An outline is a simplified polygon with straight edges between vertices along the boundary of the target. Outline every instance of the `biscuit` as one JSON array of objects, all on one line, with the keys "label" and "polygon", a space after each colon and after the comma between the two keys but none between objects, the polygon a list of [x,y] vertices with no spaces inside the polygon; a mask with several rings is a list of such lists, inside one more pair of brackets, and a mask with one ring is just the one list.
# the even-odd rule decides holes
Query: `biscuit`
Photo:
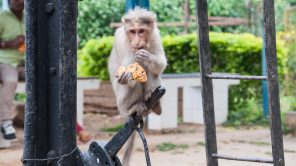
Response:
[{"label": "biscuit", "polygon": [[138,82],[146,82],[147,80],[147,76],[145,71],[142,66],[140,66],[137,62],[135,63],[134,63],[128,66],[124,67],[123,66],[119,67],[118,71],[117,72],[117,77],[118,77],[124,72],[130,72],[132,75],[133,80],[136,80]]}]

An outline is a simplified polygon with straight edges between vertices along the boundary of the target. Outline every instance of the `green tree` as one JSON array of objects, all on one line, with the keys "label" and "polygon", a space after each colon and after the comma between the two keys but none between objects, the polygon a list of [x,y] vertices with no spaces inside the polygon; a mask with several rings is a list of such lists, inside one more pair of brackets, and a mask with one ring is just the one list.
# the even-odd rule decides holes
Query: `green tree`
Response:
[{"label": "green tree", "polygon": [[79,2],[79,6],[78,7],[79,11],[78,18],[78,34],[81,40],[81,45],[85,44],[87,40],[91,39],[95,39],[100,37],[102,36],[106,36],[113,35],[115,29],[110,27],[110,23],[115,22],[119,22],[121,17],[124,13],[124,4],[125,0],[111,0],[113,1],[107,0],[84,0]]}]

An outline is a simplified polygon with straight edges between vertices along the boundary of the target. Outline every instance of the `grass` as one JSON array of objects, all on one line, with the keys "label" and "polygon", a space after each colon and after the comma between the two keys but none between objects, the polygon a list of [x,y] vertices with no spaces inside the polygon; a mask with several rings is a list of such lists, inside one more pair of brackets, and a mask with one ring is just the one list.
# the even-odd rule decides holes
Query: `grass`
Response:
[{"label": "grass", "polygon": [[180,150],[185,150],[189,148],[189,145],[185,144],[176,144],[169,142],[165,142],[161,144],[159,144],[155,147],[160,151],[166,152],[168,151],[175,150],[180,149],[178,150],[182,149]]},{"label": "grass", "polygon": [[267,156],[272,156],[272,152],[265,152],[264,154],[269,155]]},{"label": "grass", "polygon": [[201,146],[205,146],[205,142],[201,141],[200,141],[196,143],[198,144],[197,145]]},{"label": "grass", "polygon": [[270,144],[271,143],[259,141],[252,141],[238,140],[230,140],[231,142],[242,143],[250,144],[260,146],[269,146]]},{"label": "grass", "polygon": [[119,125],[112,127],[106,128],[102,128],[102,131],[107,132],[117,132],[121,129],[123,128],[123,124],[119,124]]}]

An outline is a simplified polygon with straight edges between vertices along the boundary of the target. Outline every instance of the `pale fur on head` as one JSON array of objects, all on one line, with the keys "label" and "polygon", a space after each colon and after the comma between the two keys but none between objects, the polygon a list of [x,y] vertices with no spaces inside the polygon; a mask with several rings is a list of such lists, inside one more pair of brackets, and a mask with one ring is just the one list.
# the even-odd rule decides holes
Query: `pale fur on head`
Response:
[{"label": "pale fur on head", "polygon": [[132,23],[137,23],[141,25],[155,26],[156,20],[156,16],[153,12],[146,10],[148,9],[138,7],[134,7],[136,8],[129,10],[127,14],[126,14],[122,17],[122,21],[124,25],[128,25]]}]

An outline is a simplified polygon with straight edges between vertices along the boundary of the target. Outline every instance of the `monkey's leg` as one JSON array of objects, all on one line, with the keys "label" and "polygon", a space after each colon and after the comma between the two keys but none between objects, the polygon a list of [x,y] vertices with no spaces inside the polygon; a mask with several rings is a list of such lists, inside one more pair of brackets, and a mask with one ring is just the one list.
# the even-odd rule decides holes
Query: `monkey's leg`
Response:
[{"label": "monkey's leg", "polygon": [[157,87],[161,86],[161,81],[160,77],[150,73],[148,75],[148,79],[144,86],[145,91],[144,98],[145,101],[149,99],[154,91],[158,88]]},{"label": "monkey's leg", "polygon": [[156,88],[157,87],[150,87],[152,88],[148,88],[146,91],[145,89],[144,100],[148,100],[149,99]]},{"label": "monkey's leg", "polygon": [[136,113],[138,116],[144,116],[149,113],[149,109],[147,112],[147,107],[146,107],[144,102],[141,101],[136,103],[129,109],[128,114],[130,116],[131,116]]},{"label": "monkey's leg", "polygon": [[160,115],[162,113],[161,104],[160,106],[160,101],[159,101],[152,107],[152,111],[158,115]]}]

